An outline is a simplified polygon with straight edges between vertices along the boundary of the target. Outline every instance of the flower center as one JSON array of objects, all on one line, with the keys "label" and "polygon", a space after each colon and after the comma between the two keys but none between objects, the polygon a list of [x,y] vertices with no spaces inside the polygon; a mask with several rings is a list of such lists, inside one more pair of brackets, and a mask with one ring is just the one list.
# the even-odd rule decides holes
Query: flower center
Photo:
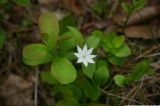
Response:
[{"label": "flower center", "polygon": [[84,54],[83,53],[82,58],[86,58],[86,55]]}]

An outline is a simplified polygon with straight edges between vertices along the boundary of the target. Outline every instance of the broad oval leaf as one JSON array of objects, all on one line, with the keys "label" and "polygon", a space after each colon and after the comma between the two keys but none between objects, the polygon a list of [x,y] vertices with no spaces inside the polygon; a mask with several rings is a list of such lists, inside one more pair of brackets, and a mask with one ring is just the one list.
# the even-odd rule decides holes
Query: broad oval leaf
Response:
[{"label": "broad oval leaf", "polygon": [[34,65],[32,66],[37,65],[47,63],[51,61],[52,61],[53,57],[52,56],[48,51],[46,46],[42,44],[31,44],[23,48],[23,60],[26,64],[30,65]]},{"label": "broad oval leaf", "polygon": [[65,33],[61,36],[62,40],[61,38],[59,46],[60,50],[64,52],[69,50],[77,46],[76,41],[73,35],[72,36],[72,32],[67,32]]},{"label": "broad oval leaf", "polygon": [[116,84],[120,87],[123,87],[125,83],[126,79],[126,77],[122,75],[116,75],[115,77],[114,75],[114,80]]},{"label": "broad oval leaf", "polygon": [[56,15],[53,14],[55,13],[49,12],[45,12],[44,14],[43,12],[39,18],[39,26],[40,32],[44,41],[47,42],[49,48],[51,49],[55,48],[57,39],[58,39],[59,29],[58,19],[57,19]]},{"label": "broad oval leaf", "polygon": [[84,40],[82,34],[78,31],[79,30],[73,27],[69,26],[66,28],[68,28],[71,33],[72,31],[72,34],[74,37],[76,41],[77,45],[83,46]]},{"label": "broad oval leaf", "polygon": [[115,48],[118,48],[124,43],[125,37],[121,35],[122,36],[118,36],[114,38],[112,42]]},{"label": "broad oval leaf", "polygon": [[63,58],[56,58],[54,62],[52,63],[51,68],[51,72],[53,76],[54,76],[56,80],[60,82],[62,84],[68,84],[72,82],[76,79],[77,74],[75,69],[74,67],[67,59]]},{"label": "broad oval leaf", "polygon": [[97,66],[97,70],[96,70],[94,75],[94,79],[97,85],[103,85],[108,81],[110,73],[109,74],[109,70],[107,66],[106,62],[102,61],[99,61]]},{"label": "broad oval leaf", "polygon": [[83,64],[83,73],[88,77],[89,77],[91,80],[93,76],[96,69],[96,65],[94,64],[89,64],[86,68]]},{"label": "broad oval leaf", "polygon": [[123,57],[117,57],[114,55],[110,54],[108,57],[109,62],[115,65],[122,66],[124,64],[125,58]]},{"label": "broad oval leaf", "polygon": [[127,44],[123,43],[125,44],[120,45],[122,46],[112,51],[113,54],[118,57],[125,57],[130,55],[131,53],[131,51]]},{"label": "broad oval leaf", "polygon": [[86,95],[87,96],[93,101],[95,101],[100,97],[101,93],[96,86],[89,81],[90,80],[84,79],[83,79],[81,83],[82,88],[84,91]]},{"label": "broad oval leaf", "polygon": [[97,48],[100,43],[101,39],[104,34],[100,31],[96,30],[97,31],[92,32],[92,35],[88,37],[86,41],[88,46],[90,47],[88,48]]},{"label": "broad oval leaf", "polygon": [[79,102],[75,99],[70,97],[59,101],[58,102],[56,106],[80,106]]},{"label": "broad oval leaf", "polygon": [[102,46],[105,52],[110,52],[114,47],[112,43],[113,39],[116,38],[117,35],[114,33],[111,32],[109,33],[105,36],[102,38]]}]

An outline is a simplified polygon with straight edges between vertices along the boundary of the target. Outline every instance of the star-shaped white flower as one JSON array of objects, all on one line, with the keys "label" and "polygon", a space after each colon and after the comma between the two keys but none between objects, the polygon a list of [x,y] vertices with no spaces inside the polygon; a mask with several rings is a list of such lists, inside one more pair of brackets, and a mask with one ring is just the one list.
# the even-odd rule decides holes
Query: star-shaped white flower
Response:
[{"label": "star-shaped white flower", "polygon": [[88,51],[87,46],[85,43],[85,45],[82,50],[78,45],[77,48],[78,53],[73,53],[77,56],[78,60],[77,63],[83,63],[87,68],[88,64],[89,63],[95,63],[93,59],[93,58],[97,56],[95,55],[91,55],[91,54],[93,50],[93,48],[90,48]]}]

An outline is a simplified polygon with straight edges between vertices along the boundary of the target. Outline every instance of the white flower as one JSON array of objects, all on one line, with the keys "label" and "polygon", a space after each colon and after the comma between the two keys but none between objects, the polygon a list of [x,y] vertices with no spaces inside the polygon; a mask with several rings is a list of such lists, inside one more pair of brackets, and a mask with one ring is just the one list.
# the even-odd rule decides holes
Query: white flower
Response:
[{"label": "white flower", "polygon": [[93,59],[93,58],[97,56],[95,55],[91,55],[91,54],[93,50],[93,48],[90,48],[88,51],[87,46],[85,43],[85,45],[82,50],[78,45],[77,47],[78,53],[73,53],[77,56],[78,60],[77,63],[83,63],[87,68],[88,64],[89,63],[95,63]]}]

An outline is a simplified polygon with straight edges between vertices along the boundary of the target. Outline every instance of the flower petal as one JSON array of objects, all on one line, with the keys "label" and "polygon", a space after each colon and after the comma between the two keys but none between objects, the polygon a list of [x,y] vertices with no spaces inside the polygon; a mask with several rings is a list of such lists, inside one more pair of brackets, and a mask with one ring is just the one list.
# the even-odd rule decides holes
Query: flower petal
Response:
[{"label": "flower petal", "polygon": [[77,62],[77,63],[81,63],[85,60],[83,58],[79,58]]},{"label": "flower petal", "polygon": [[90,55],[92,52],[94,48],[90,48],[87,52],[87,55]]},{"label": "flower petal", "polygon": [[88,66],[88,62],[85,60],[84,59],[83,64],[87,67]]},{"label": "flower petal", "polygon": [[92,60],[94,59],[89,58],[88,60],[87,58],[88,63],[96,63]]},{"label": "flower petal", "polygon": [[88,50],[87,49],[87,45],[85,44],[83,48],[83,53],[86,54],[87,54]]},{"label": "flower petal", "polygon": [[83,52],[83,51],[77,44],[77,49],[79,54],[82,54]]},{"label": "flower petal", "polygon": [[75,57],[81,58],[82,57],[81,54],[77,53],[75,53],[73,54],[77,56]]},{"label": "flower petal", "polygon": [[98,55],[89,55],[86,57],[90,58],[94,58]]}]

